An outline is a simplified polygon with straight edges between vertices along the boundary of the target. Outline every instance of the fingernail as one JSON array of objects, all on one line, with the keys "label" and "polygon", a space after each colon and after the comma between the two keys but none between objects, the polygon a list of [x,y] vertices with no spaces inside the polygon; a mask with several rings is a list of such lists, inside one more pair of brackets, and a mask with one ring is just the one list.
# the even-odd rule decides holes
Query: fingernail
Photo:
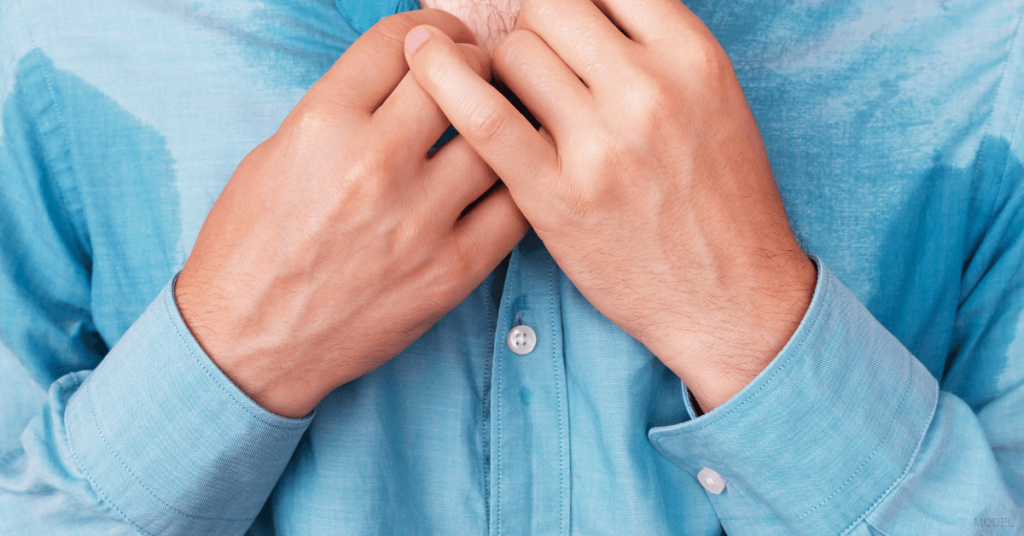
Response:
[{"label": "fingernail", "polygon": [[426,41],[432,36],[427,29],[420,27],[416,27],[408,33],[405,39],[405,46],[409,53],[413,53]]}]

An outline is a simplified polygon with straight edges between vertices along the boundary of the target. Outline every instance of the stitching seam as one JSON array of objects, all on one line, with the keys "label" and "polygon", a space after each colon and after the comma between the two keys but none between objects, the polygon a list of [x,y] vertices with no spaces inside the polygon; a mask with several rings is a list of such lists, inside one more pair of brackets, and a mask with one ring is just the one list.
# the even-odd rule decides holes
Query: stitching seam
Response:
[{"label": "stitching seam", "polygon": [[907,399],[910,389],[913,384],[913,370],[911,367],[911,381],[908,381],[900,397],[899,402],[893,412],[894,415],[887,424],[884,435],[880,438],[875,448],[868,457],[864,459],[843,484],[841,485],[820,503],[795,519],[799,521],[830,501],[834,497],[853,480],[859,473],[875,456],[880,450],[885,443],[893,434],[896,418]]},{"label": "stitching seam", "polygon": [[162,499],[148,486],[144,482],[122,459],[112,446],[103,432],[96,410],[95,406],[89,397],[89,404],[94,420],[97,424],[95,427],[96,432],[112,455],[143,489],[153,497],[158,503],[183,517],[201,520],[222,521],[247,521],[251,518],[225,518],[205,517],[187,513],[169,504]]},{"label": "stitching seam", "polygon": [[[71,437],[71,428],[67,418],[67,403],[65,402],[64,412],[62,418],[65,430],[64,434],[68,449],[72,459],[103,503],[121,517],[123,521],[127,523],[145,536],[153,536],[144,530],[136,523],[112,501],[109,498],[103,491],[91,474],[85,467],[76,452]],[[81,384],[76,375],[70,377],[75,381],[74,390],[78,390]],[[96,414],[92,408],[92,401],[86,398],[82,403],[89,403],[91,413]]]},{"label": "stitching seam", "polygon": [[[32,50],[28,54],[35,55],[36,66],[42,73],[47,86],[47,91],[56,114],[60,129],[63,134],[65,158],[59,159],[63,161],[72,178],[72,185],[77,191],[77,180],[75,171],[70,158],[71,146],[70,137],[63,111],[57,98],[48,70],[44,68],[42,61],[43,51],[37,45],[28,22],[23,0],[19,0],[22,22]],[[84,253],[87,233],[80,229],[71,210],[72,205],[68,203],[63,187],[58,178],[55,190],[62,204],[68,212],[69,223]],[[48,140],[42,144],[49,160],[54,161],[59,160],[54,156]],[[87,249],[91,251],[91,246]]]},{"label": "stitching seam", "polygon": [[564,517],[565,503],[565,470],[564,445],[567,439],[563,434],[562,403],[562,383],[559,378],[557,356],[561,354],[556,343],[555,330],[554,279],[558,277],[554,269],[554,260],[548,264],[549,274],[549,312],[551,332],[552,361],[558,414],[559,450],[559,530],[560,534],[565,534],[565,521]]},{"label": "stitching seam", "polygon": [[[1017,44],[1022,17],[1020,15],[1013,35],[1011,39],[1008,52],[1002,63],[1002,70],[994,101],[993,107],[986,122],[985,129],[979,149],[972,183],[977,185],[980,175],[981,165],[985,157],[986,142],[992,128],[992,124],[997,114],[1006,81],[1009,63]],[[1000,179],[1000,184],[997,190],[996,197],[997,204],[1002,188],[1006,166],[1004,166],[1004,171]],[[988,217],[986,228],[990,227],[996,216],[996,210],[992,210]],[[958,301],[958,308],[963,305],[965,298],[961,287],[961,297]],[[966,271],[966,265],[961,269]],[[1009,159],[1007,155],[1007,166]]]},{"label": "stitching seam", "polygon": [[[496,383],[496,416],[494,420],[497,431],[497,439],[495,445],[497,451],[495,493],[496,497],[495,504],[495,536],[500,536],[502,528],[501,523],[501,511],[502,507],[501,498],[502,476],[502,415],[501,411],[503,390],[502,372],[504,361],[500,356],[504,356],[504,349],[500,346],[500,342],[496,342],[499,350],[494,357],[497,371],[495,379]],[[506,283],[505,288],[517,288],[519,283],[520,254],[511,256],[506,273]],[[503,315],[499,313],[499,318],[507,320],[510,315],[510,303],[505,302],[505,293],[503,292],[502,300],[507,306]],[[513,260],[515,264],[513,271]],[[503,331],[505,322],[503,322]]]},{"label": "stitching seam", "polygon": [[[920,434],[916,447],[910,459],[905,466],[901,474],[874,502],[860,517],[849,525],[841,534],[841,536],[847,535],[877,507],[906,477],[919,454],[925,437],[930,426],[934,419],[937,412],[939,395],[938,394],[937,382],[934,391],[934,402],[929,416],[927,420],[928,425],[925,426]],[[913,378],[907,384],[914,384]]]},{"label": "stitching seam", "polygon": [[[98,424],[95,428],[96,432],[108,450],[127,473],[133,478],[135,482],[161,505],[185,518],[207,521],[227,521],[231,522],[246,521],[252,521],[249,517],[236,518],[230,517],[211,517],[201,516],[185,512],[169,504],[160,497],[142,480],[120,456],[112,446],[99,425],[100,421],[91,397],[86,399],[89,405],[94,421]],[[130,524],[143,532],[141,528],[133,522],[105,496],[95,482],[84,468],[80,460],[75,456],[77,464],[93,485],[99,495]],[[256,419],[270,426],[277,428],[288,429],[271,423],[267,423],[258,416],[252,414],[248,409],[240,404],[238,405]],[[202,366],[202,362],[194,354],[182,338],[182,341],[190,356]],[[162,303],[169,316],[171,313],[166,298]],[[70,433],[65,414],[65,427],[68,431],[68,441],[70,446]],[[221,389],[227,393],[232,400],[238,403],[236,399],[221,386]],[[204,372],[213,379],[209,370],[203,365]],[[176,329],[177,336],[182,337],[180,331]],[[169,297],[173,293],[167,293]]]},{"label": "stitching seam", "polygon": [[[1018,18],[1018,22],[1014,34],[1009,53],[1004,61],[1002,77],[1000,81],[1000,86],[997,92],[997,104],[999,94],[1001,94],[1005,83],[1005,78],[1009,68],[1010,59],[1018,48],[1020,36],[1020,29],[1024,15],[1024,11]],[[1024,99],[1018,106],[1016,118],[1009,139],[1009,148],[1012,149],[1020,123],[1021,115],[1024,110]],[[1002,198],[1003,189],[1006,184],[1007,173],[1010,166],[1011,157],[1007,154],[1007,159],[1000,177],[1000,182],[997,192],[997,201]],[[995,211],[989,221],[990,226],[995,216]]]},{"label": "stitching seam", "polygon": [[[491,389],[491,370],[494,362],[495,346],[492,342],[489,356],[485,361],[483,371],[483,395],[481,400],[482,422],[482,445],[483,455],[487,462],[483,470],[484,490],[485,521],[489,531],[490,521],[490,445],[489,436],[490,414],[489,416]],[[492,276],[486,280],[485,295],[488,305],[492,300],[494,283],[493,270]],[[488,306],[488,326],[494,326],[492,336],[497,334],[497,319],[494,312]],[[501,305],[499,300],[498,308]]]}]

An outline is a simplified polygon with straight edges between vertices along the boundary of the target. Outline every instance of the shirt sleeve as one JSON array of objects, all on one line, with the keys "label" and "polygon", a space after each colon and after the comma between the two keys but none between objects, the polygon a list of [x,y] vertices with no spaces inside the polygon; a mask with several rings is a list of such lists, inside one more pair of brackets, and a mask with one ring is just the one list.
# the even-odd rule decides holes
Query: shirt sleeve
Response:
[{"label": "shirt sleeve", "polygon": [[[209,359],[187,329],[174,302],[173,278],[121,338],[109,348],[97,332],[90,310],[90,256],[87,231],[80,224],[59,110],[49,90],[39,51],[29,51],[17,60],[0,59],[0,93],[2,108],[0,145],[0,335],[4,363],[19,366],[48,394],[27,426],[21,418],[0,420],[6,427],[16,422],[19,429],[0,429],[6,444],[17,446],[0,455],[0,533],[21,535],[100,534],[244,534],[263,506],[312,417],[292,420],[269,413],[244,395]],[[23,393],[5,378],[0,379],[0,394]],[[4,413],[14,406],[4,401],[0,408]]]},{"label": "shirt sleeve", "polygon": [[1024,527],[1024,310],[1024,136],[1019,96],[1024,95],[1024,77],[1008,78],[1003,93],[1019,100],[992,124],[1005,123],[1007,135],[990,143],[979,169],[982,179],[998,186],[964,266],[952,342],[940,383],[861,303],[819,259],[817,283],[811,305],[789,343],[753,381],[726,403],[700,417],[689,406],[690,420],[673,426],[650,429],[648,437],[656,449],[696,478],[705,467],[706,493],[727,533],[734,536],[771,535],[904,535],[1020,534]]}]

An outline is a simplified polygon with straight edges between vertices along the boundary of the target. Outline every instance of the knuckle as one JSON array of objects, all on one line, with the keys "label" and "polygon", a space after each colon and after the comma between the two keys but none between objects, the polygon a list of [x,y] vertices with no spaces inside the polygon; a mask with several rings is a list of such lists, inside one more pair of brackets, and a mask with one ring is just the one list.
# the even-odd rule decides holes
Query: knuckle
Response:
[{"label": "knuckle", "polygon": [[724,51],[713,38],[700,38],[694,40],[685,51],[685,63],[689,71],[703,79],[716,80],[730,63]]},{"label": "knuckle", "polygon": [[544,0],[522,0],[518,23],[519,27],[529,27],[532,22],[537,20],[541,20],[544,15]]},{"label": "knuckle", "polygon": [[666,89],[662,82],[646,70],[637,69],[629,73],[630,91],[626,93],[624,105],[630,116],[635,119],[646,121],[664,111],[666,102]]},{"label": "knuckle", "polygon": [[336,119],[316,106],[305,105],[294,110],[282,125],[284,131],[289,139],[300,144],[311,143],[322,138],[325,132],[331,130]]},{"label": "knuckle", "polygon": [[498,107],[485,104],[477,104],[470,109],[466,115],[467,119],[466,123],[468,131],[476,138],[484,143],[493,142],[498,139],[508,120],[505,111]]},{"label": "knuckle", "polygon": [[412,16],[407,13],[403,12],[386,17],[382,19],[370,29],[377,33],[389,43],[397,43],[399,47],[404,43],[405,35],[418,24]]},{"label": "knuckle", "polygon": [[577,162],[585,162],[588,169],[607,169],[609,154],[614,148],[611,144],[606,142],[606,137],[601,135],[604,129],[599,129],[591,139],[584,143],[578,143],[573,150],[573,160]]},{"label": "knuckle", "polygon": [[475,45],[463,44],[459,44],[460,51],[471,68],[480,75],[485,78],[489,75],[491,58],[481,49]]},{"label": "knuckle", "polygon": [[506,68],[521,63],[521,59],[528,45],[527,41],[532,37],[529,34],[533,33],[526,30],[517,30],[510,33],[502,39],[495,48],[492,54],[495,66],[499,68]]},{"label": "knuckle", "polygon": [[454,62],[459,60],[450,56],[443,50],[429,49],[418,53],[421,64],[420,70],[417,71],[417,80],[421,80],[421,72],[424,80],[436,83],[440,83],[448,78],[451,72],[456,66]]}]

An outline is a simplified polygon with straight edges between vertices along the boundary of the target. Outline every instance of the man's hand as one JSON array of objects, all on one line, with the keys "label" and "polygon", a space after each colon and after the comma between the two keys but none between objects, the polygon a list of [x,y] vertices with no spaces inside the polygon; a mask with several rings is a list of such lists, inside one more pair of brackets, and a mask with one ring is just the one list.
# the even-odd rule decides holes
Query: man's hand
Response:
[{"label": "man's hand", "polygon": [[460,219],[460,213],[497,183],[495,175],[463,138],[456,137],[428,158],[428,151],[450,123],[409,72],[401,47],[405,34],[417,24],[429,24],[443,34],[477,81],[490,78],[488,54],[471,44],[474,36],[456,17],[433,9],[388,17],[359,39],[309,91],[273,136],[250,153],[237,168],[204,223],[194,249],[176,283],[176,298],[187,325],[213,361],[247,394],[270,411],[293,418],[308,414],[329,391],[370,371],[406,348],[479,285],[524,235],[528,226],[506,189],[499,185]]},{"label": "man's hand", "polygon": [[706,412],[725,402],[765,368],[793,334],[809,304],[815,283],[815,268],[794,238],[755,122],[727,56],[702,22],[677,0],[602,0],[599,7],[589,0],[526,0],[516,30],[496,46],[493,62],[495,73],[514,91],[544,127],[539,132],[468,65],[450,39],[431,26],[418,27],[407,35],[407,57],[415,76],[465,138],[497,172],[559,266],[598,310],[649,348],[689,386]]}]

